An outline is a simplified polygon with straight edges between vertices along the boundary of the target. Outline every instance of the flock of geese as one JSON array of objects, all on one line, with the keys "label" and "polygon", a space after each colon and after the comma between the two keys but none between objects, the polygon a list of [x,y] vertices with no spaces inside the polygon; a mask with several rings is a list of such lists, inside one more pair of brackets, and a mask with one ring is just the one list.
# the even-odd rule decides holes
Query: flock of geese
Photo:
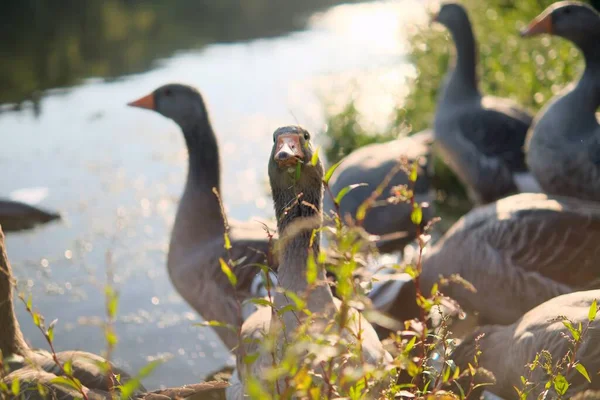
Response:
[{"label": "flock of geese", "polygon": [[[433,20],[447,27],[456,45],[456,59],[443,84],[432,129],[387,143],[362,147],[345,158],[328,184],[334,196],[350,184],[368,183],[348,193],[340,203],[340,214],[353,214],[402,157],[422,161],[414,189],[416,201],[432,203],[428,162],[433,146],[466,187],[470,198],[477,205],[424,253],[420,289],[428,294],[442,276],[460,275],[475,287],[475,293],[452,281],[440,289],[478,319],[478,327],[464,338],[451,357],[463,370],[474,357],[476,338],[481,350],[479,365],[493,373],[497,382],[486,389],[506,399],[518,398],[514,387],[520,387],[526,364],[545,348],[557,360],[569,351],[568,328],[555,318],[566,315],[574,324],[587,322],[589,308],[600,295],[600,127],[595,113],[600,104],[600,15],[591,7],[580,2],[564,1],[549,6],[520,33],[525,38],[547,33],[570,40],[583,53],[586,68],[580,79],[549,102],[535,118],[508,100],[483,96],[476,83],[477,48],[466,9],[455,3],[444,3]],[[241,338],[227,328],[215,328],[223,343],[237,354],[237,371],[229,384],[205,383],[148,394],[142,387],[136,397],[174,398],[226,386],[227,399],[244,399],[244,382],[249,373],[257,377],[274,363],[270,356],[260,356],[248,371],[241,356],[257,351],[257,340],[276,326],[269,307],[239,310],[241,300],[265,295],[259,265],[271,265],[274,282],[287,292],[304,293],[308,287],[306,277],[308,256],[320,253],[320,232],[311,238],[311,233],[335,207],[330,196],[324,196],[322,163],[315,156],[309,132],[294,125],[275,130],[268,170],[279,236],[285,235],[296,220],[305,219],[308,227],[288,239],[275,260],[271,258],[276,241],[268,239],[261,224],[227,221],[215,191],[221,192],[219,148],[201,93],[185,84],[167,84],[128,105],[159,113],[180,125],[189,153],[188,174],[171,235],[167,264],[170,278],[178,292],[206,320],[216,320],[241,328]],[[14,313],[12,295],[13,277],[0,235],[0,350],[5,358],[12,355],[8,374],[0,375],[4,383],[21,380],[21,388],[41,383],[59,398],[76,398],[79,394],[52,382],[52,378],[63,373],[48,352],[28,348]],[[417,229],[411,221],[411,204],[389,204],[371,209],[364,222],[365,231],[382,239],[375,243],[381,253],[395,253],[416,238]],[[576,357],[590,373],[590,383],[573,368],[568,370],[569,398],[585,390],[600,389],[600,349],[599,322],[593,321]],[[369,295],[376,307],[400,321],[418,317],[414,294],[414,280],[392,279],[383,283],[394,290],[372,290]],[[109,398],[113,382],[97,368],[98,355],[80,352],[63,352],[59,360],[74,359],[73,372],[91,398]],[[363,331],[363,363],[378,365],[391,359],[373,326],[355,309],[349,332]],[[313,288],[305,307],[315,315],[332,316],[340,305],[328,284]],[[220,259],[242,260],[233,270],[237,280],[234,288],[220,267]],[[292,332],[302,320],[284,313],[281,336]],[[386,198],[391,187],[409,183],[405,172],[399,171],[380,197]],[[290,299],[277,291],[273,301],[276,309],[286,307]],[[531,381],[544,382],[545,371],[534,370]],[[433,208],[424,209],[423,225],[435,215]],[[321,330],[325,321],[316,320],[310,329]],[[318,279],[327,280],[325,269],[318,266]],[[40,397],[36,390],[25,392],[27,399]],[[123,381],[129,375],[115,368]],[[232,248],[225,249],[226,231]],[[532,392],[535,397],[544,389],[543,385]],[[401,237],[388,236],[396,232],[408,233]],[[594,398],[589,391],[580,398]]]}]

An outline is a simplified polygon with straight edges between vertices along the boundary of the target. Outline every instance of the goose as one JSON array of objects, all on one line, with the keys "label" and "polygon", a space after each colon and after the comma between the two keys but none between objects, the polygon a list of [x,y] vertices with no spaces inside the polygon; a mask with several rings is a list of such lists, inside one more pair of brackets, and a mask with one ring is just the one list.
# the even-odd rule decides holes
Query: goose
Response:
[{"label": "goose", "polygon": [[[225,222],[218,199],[213,192],[214,187],[220,194],[220,172],[219,149],[202,96],[195,88],[182,84],[168,84],[158,88],[149,94],[129,103],[133,107],[151,110],[173,120],[182,130],[189,153],[187,180],[179,203],[170,241],[167,259],[167,267],[171,281],[179,293],[205,320],[222,322],[230,326],[238,327],[256,309],[250,304],[239,311],[239,301],[266,295],[259,264],[272,266],[273,270],[270,278],[276,282],[277,261],[270,259],[275,241],[270,241],[260,223],[230,221],[229,239],[232,247],[229,251],[224,248]],[[401,284],[406,279],[401,278],[380,285],[376,284],[370,296],[377,308],[387,311],[393,299],[407,297],[406,286]],[[215,330],[227,348],[234,350],[238,344],[238,335],[229,328],[216,326]],[[219,259],[242,260],[233,270],[237,281],[235,292],[221,268]]]},{"label": "goose", "polygon": [[585,60],[585,69],[578,83],[570,86],[557,95],[539,112],[529,133],[526,146],[528,166],[546,193],[600,201],[600,125],[595,114],[600,104],[600,15],[589,5],[577,2],[563,1],[551,5],[537,17],[520,33],[524,37],[530,37],[545,33],[561,37],[574,43],[582,52]]},{"label": "goose", "polygon": [[37,225],[44,224],[61,218],[60,214],[46,210],[18,201],[6,199],[0,199],[0,223],[6,232],[30,229]]},{"label": "goose", "polygon": [[[12,388],[12,381],[19,381],[20,393],[27,399],[46,399],[37,390],[38,384],[44,386],[48,393],[60,399],[73,399],[82,398],[80,393],[55,382],[55,378],[65,376],[64,370],[57,365],[50,352],[38,349],[31,349],[26,342],[15,314],[13,299],[13,290],[14,280],[10,263],[6,251],[4,234],[0,226],[0,354],[8,367],[8,374],[0,374],[0,381]],[[63,365],[68,361],[72,361],[72,375],[80,381],[89,399],[112,399],[110,391],[114,388],[113,380],[100,366],[107,361],[96,354],[80,351],[64,351],[56,353],[57,360]],[[208,382],[199,384],[148,392],[141,384],[133,395],[137,398],[143,398],[161,395],[164,400],[181,396],[188,396],[199,392],[224,391],[227,384],[222,382]],[[111,364],[112,373],[120,378],[123,385],[132,379],[128,373]]]},{"label": "goose", "polygon": [[[563,336],[571,337],[570,332],[559,317],[566,316],[576,328],[580,323],[584,328],[588,323],[588,313],[594,301],[600,301],[600,290],[590,290],[565,294],[548,300],[529,311],[511,325],[490,325],[481,327],[465,338],[452,354],[452,358],[462,371],[468,367],[468,363],[472,363],[476,351],[475,344],[476,338],[480,337],[479,342],[481,353],[478,357],[480,366],[494,374],[496,381],[495,385],[485,387],[488,391],[507,399],[518,397],[514,388],[523,388],[520,376],[528,376],[530,372],[526,365],[534,361],[537,353],[546,350],[552,355],[553,364],[565,356],[571,347],[571,343]],[[571,398],[575,393],[590,389],[595,390],[600,389],[600,377],[596,374],[600,367],[600,319],[594,319],[577,350],[576,359],[588,370],[591,384],[573,367],[569,372],[564,374],[570,385],[569,389],[563,398]],[[528,378],[530,382],[540,383],[527,398],[537,398],[544,389],[544,383],[549,379],[542,367],[533,370]],[[551,393],[549,398],[557,398]]]},{"label": "goose", "polygon": [[[343,158],[329,181],[330,192],[324,195],[324,209],[327,215],[338,211],[334,200],[343,189],[352,185],[367,184],[363,186],[356,186],[343,197],[339,203],[339,213],[342,220],[348,213],[354,218],[360,205],[365,202],[393,169],[397,167],[403,157],[410,163],[421,160],[418,170],[418,176],[414,189],[416,202],[429,204],[433,202],[428,171],[430,160],[430,146],[432,142],[432,132],[427,130],[414,135],[383,143],[373,144],[359,148]],[[384,253],[400,251],[416,237],[416,227],[411,220],[412,205],[404,202],[397,204],[384,204],[375,206],[368,211],[362,225],[369,234],[381,236],[383,240],[377,242],[378,250]],[[375,201],[380,202],[390,197],[390,192],[393,187],[410,183],[404,170],[398,170]],[[423,209],[422,227],[426,225],[433,216],[430,206]],[[406,236],[387,240],[384,238],[398,232],[407,232]]]},{"label": "goose", "polygon": [[463,284],[450,282],[445,286],[440,286],[442,292],[459,303],[465,310],[478,313],[481,323],[498,324],[509,324],[514,322],[530,309],[556,296],[579,290],[600,288],[600,263],[600,204],[573,198],[547,195],[540,193],[524,193],[511,196],[474,209],[457,221],[445,235],[423,255],[420,283],[422,292],[429,293],[441,275],[447,278],[457,274],[472,284],[477,292],[466,289]]},{"label": "goose", "polygon": [[435,149],[463,183],[471,200],[476,204],[485,204],[517,192],[540,192],[539,186],[527,170],[523,148],[527,131],[533,118],[525,111],[509,100],[495,97],[483,97],[478,87],[476,69],[477,57],[475,40],[469,18],[465,9],[457,3],[444,3],[433,20],[445,26],[450,32],[454,40],[457,54],[454,67],[447,73],[438,100],[434,120]]},{"label": "goose", "polygon": [[[257,223],[231,221],[229,234],[231,249],[225,250],[225,221],[218,198],[214,195],[213,188],[221,194],[219,148],[203,98],[195,88],[181,84],[167,84],[128,104],[131,106],[151,110],[173,120],[182,130],[189,154],[187,179],[178,207],[170,241],[167,259],[167,267],[171,281],[181,296],[207,321],[215,320],[239,328],[246,314],[240,312],[238,302],[251,297],[257,287],[257,278],[261,277],[259,264],[270,265],[268,258],[271,248],[267,235],[261,225]],[[220,260],[242,260],[233,270],[238,280],[235,291],[220,266]],[[226,327],[214,327],[225,345],[231,350],[237,346],[238,338],[236,333]]]},{"label": "goose", "polygon": [[[313,164],[313,152],[309,132],[296,126],[278,128],[273,135],[274,142],[268,165],[269,176],[277,222],[278,233],[287,241],[281,248],[278,280],[280,289],[302,296],[309,288],[307,281],[307,262],[310,254],[316,257],[320,250],[320,234],[318,229],[322,223],[323,180],[323,167],[319,159]],[[246,376],[261,377],[264,370],[272,366],[274,361],[271,354],[261,353],[256,361],[247,368],[244,355],[254,354],[260,351],[260,339],[272,329],[278,329],[281,334],[277,340],[279,349],[283,340],[292,340],[294,331],[305,318],[306,314],[298,315],[293,312],[283,312],[282,319],[283,326],[277,328],[279,320],[273,321],[271,307],[261,307],[244,322],[241,332],[243,352],[237,352],[237,374],[239,378],[228,390],[228,399],[243,399],[243,386]],[[355,333],[360,325],[363,333],[362,353],[366,364],[377,365],[392,358],[384,349],[373,328],[355,309],[351,309],[347,329]],[[339,309],[340,302],[334,298],[329,285],[320,284],[310,288],[310,293],[306,297],[306,308],[313,314],[325,317],[325,322],[330,320]],[[277,291],[274,296],[274,308],[280,310],[292,302],[286,294]],[[309,329],[319,332],[323,331],[323,320],[317,318]],[[316,280],[322,282],[326,280],[325,269],[319,264]]]}]

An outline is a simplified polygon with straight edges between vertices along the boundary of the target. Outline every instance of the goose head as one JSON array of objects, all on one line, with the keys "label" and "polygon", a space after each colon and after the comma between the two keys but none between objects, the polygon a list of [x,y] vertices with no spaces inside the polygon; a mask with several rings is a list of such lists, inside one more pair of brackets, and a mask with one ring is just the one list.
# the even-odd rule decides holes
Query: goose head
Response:
[{"label": "goose head", "polygon": [[520,33],[522,37],[530,37],[542,34],[549,34],[561,37],[571,41],[585,51],[587,44],[592,42],[597,43],[600,32],[600,14],[589,5],[580,2],[570,1],[561,1],[553,4],[532,20],[530,24],[524,29]]},{"label": "goose head", "polygon": [[128,103],[129,106],[152,110],[177,123],[184,131],[189,128],[193,127],[197,123],[199,119],[206,120],[207,114],[204,102],[201,95],[198,90],[188,85],[171,83],[164,85],[156,89],[152,92],[132,102]]},{"label": "goose head", "polygon": [[456,32],[460,30],[465,26],[470,24],[467,13],[464,7],[457,3],[448,2],[450,3],[444,3],[440,6],[439,10],[432,18],[432,22],[438,22],[452,32]]},{"label": "goose head", "polygon": [[283,190],[290,189],[297,193],[304,191],[313,192],[316,188],[321,191],[324,172],[323,165],[318,157],[313,157],[315,153],[311,143],[311,137],[308,131],[297,126],[289,126],[278,128],[273,135],[273,146],[269,160],[268,169],[271,186],[274,190],[277,189]]}]

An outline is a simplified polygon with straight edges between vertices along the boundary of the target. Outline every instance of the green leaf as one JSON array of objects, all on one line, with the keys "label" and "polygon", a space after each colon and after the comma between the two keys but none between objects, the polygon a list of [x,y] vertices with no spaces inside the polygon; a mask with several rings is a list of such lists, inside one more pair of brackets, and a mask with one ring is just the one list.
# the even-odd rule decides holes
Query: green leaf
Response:
[{"label": "green leaf", "polygon": [[219,260],[222,272],[226,275],[231,285],[231,286],[235,287],[237,284],[237,278],[225,261],[221,258]]},{"label": "green leaf", "polygon": [[297,309],[298,308],[294,305],[292,304],[288,304],[283,307],[280,308],[277,312],[278,315],[281,316],[287,312],[292,311],[296,311]]},{"label": "green leaf", "polygon": [[417,178],[417,176],[418,164],[417,161],[413,162],[411,170],[409,177],[409,181],[412,182],[416,182]]},{"label": "green leaf", "polygon": [[29,310],[33,309],[32,308],[32,297],[31,292],[28,296],[28,298],[26,304],[26,308]]},{"label": "green leaf", "polygon": [[119,295],[114,290],[111,286],[107,286],[105,290],[105,295],[107,299],[107,312],[110,319],[115,319],[117,314],[118,308],[118,303]]},{"label": "green leaf", "polygon": [[407,344],[405,348],[403,353],[407,354],[414,348],[416,341],[416,336],[413,336],[412,338]]},{"label": "green leaf", "polygon": [[273,305],[274,304],[270,301],[264,298],[250,298],[252,299],[248,299],[248,302],[259,306],[272,307]]},{"label": "green leaf", "polygon": [[430,292],[431,296],[435,296],[437,293],[439,288],[438,283],[434,283],[432,287]]},{"label": "green leaf", "polygon": [[578,363],[575,367],[578,372],[590,383],[591,383],[591,380],[586,369],[583,365]]},{"label": "green leaf", "polygon": [[365,201],[358,207],[356,215],[356,220],[359,222],[363,221],[365,219],[367,210],[369,205],[367,201]]},{"label": "green leaf", "polygon": [[307,270],[306,275],[307,283],[310,285],[314,284],[316,280],[317,276],[317,265],[315,261],[314,256],[312,253],[310,253],[307,262]]},{"label": "green leaf", "polygon": [[39,314],[35,312],[32,315],[33,319],[33,323],[38,327],[41,327],[41,319]]},{"label": "green leaf", "polygon": [[317,147],[311,158],[311,164],[312,166],[316,166],[319,160],[319,153],[320,147]]},{"label": "green leaf", "polygon": [[37,386],[37,391],[42,398],[46,398],[47,396],[47,392],[46,388],[42,384],[38,382],[36,386]]},{"label": "green leaf", "polygon": [[107,343],[111,346],[115,346],[118,342],[118,338],[114,332],[110,330],[106,330],[105,335]]},{"label": "green leaf", "polygon": [[299,181],[301,174],[301,164],[299,161],[296,165],[295,170],[295,177],[294,175],[295,181]]},{"label": "green leaf", "polygon": [[572,326],[572,324],[568,321],[562,321],[563,325],[570,331],[575,341],[578,341],[580,338],[580,332]]},{"label": "green leaf", "polygon": [[259,352],[253,352],[255,353],[247,354],[243,357],[243,362],[245,365],[249,365],[254,363],[258,358],[260,354]]},{"label": "green leaf", "polygon": [[193,325],[195,326],[210,327],[219,327],[226,328],[234,332],[237,332],[237,330],[234,326],[220,321],[212,320],[210,321],[204,321]]},{"label": "green leaf", "polygon": [[81,385],[80,381],[76,378],[72,377],[68,378],[63,376],[59,376],[50,380],[50,383],[61,385],[72,388],[78,391],[79,393],[81,386]]},{"label": "green leaf", "polygon": [[345,187],[341,189],[338,193],[335,198],[335,203],[339,205],[340,204],[342,199],[351,191],[359,187],[369,186],[365,183],[360,183],[358,184],[353,184]]},{"label": "green leaf", "polygon": [[416,225],[420,225],[422,221],[422,209],[420,205],[416,203],[413,204],[413,209],[411,213],[411,221]]},{"label": "green leaf", "polygon": [[597,301],[595,298],[591,305],[588,314],[588,318],[589,322],[593,322],[595,320],[597,312]]},{"label": "green leaf", "polygon": [[570,385],[566,379],[562,374],[558,374],[554,379],[553,382],[554,388],[556,392],[560,395],[564,395],[567,391]]},{"label": "green leaf", "polygon": [[250,398],[254,400],[269,400],[272,398],[269,393],[265,391],[260,383],[256,377],[248,376],[246,380],[246,387],[247,393]]},{"label": "green leaf", "polygon": [[58,320],[56,319],[54,319],[50,324],[47,331],[47,335],[51,343],[53,341],[54,337],[54,329],[56,324]]},{"label": "green leaf", "polygon": [[14,378],[11,384],[11,391],[13,395],[18,396],[20,393],[20,381],[17,376],[16,378]]},{"label": "green leaf", "polygon": [[227,230],[224,234],[224,247],[226,250],[230,250],[232,247],[230,239]]},{"label": "green leaf", "polygon": [[444,369],[443,378],[443,382],[446,383],[450,378],[451,368],[447,366]]},{"label": "green leaf", "polygon": [[63,369],[68,377],[73,375],[72,364],[72,360],[67,360],[63,365]]},{"label": "green leaf", "polygon": [[336,163],[329,168],[326,173],[323,180],[325,184],[328,184],[330,179],[335,171],[340,165],[343,161],[343,158],[342,160]]}]

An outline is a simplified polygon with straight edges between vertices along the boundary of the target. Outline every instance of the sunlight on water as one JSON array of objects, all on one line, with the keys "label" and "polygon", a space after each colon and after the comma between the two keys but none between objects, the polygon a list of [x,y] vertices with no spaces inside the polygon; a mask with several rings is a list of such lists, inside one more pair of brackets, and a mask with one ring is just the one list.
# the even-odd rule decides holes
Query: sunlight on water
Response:
[{"label": "sunlight on water", "polygon": [[[3,196],[22,188],[43,187],[49,190],[39,205],[62,212],[65,220],[31,231],[7,236],[8,251],[22,288],[33,292],[34,303],[49,320],[58,319],[56,335],[58,349],[83,349],[99,353],[106,347],[98,323],[104,315],[103,289],[107,266],[111,268],[121,295],[117,331],[120,341],[116,352],[118,364],[135,372],[150,359],[167,354],[173,357],[145,382],[148,388],[196,382],[230,358],[212,331],[192,325],[200,319],[172,288],[165,266],[170,230],[185,178],[187,154],[178,126],[156,114],[126,107],[126,103],[168,82],[177,81],[197,86],[205,97],[221,150],[223,198],[230,218],[243,220],[273,216],[267,185],[266,161],[270,151],[272,131],[279,126],[299,123],[317,134],[325,125],[323,102],[339,108],[351,95],[358,96],[358,105],[371,125],[384,125],[396,101],[406,94],[405,82],[415,71],[404,58],[407,48],[402,29],[425,20],[425,15],[418,0],[404,0],[338,6],[310,17],[307,29],[280,37],[206,46],[200,49],[181,51],[161,61],[151,71],[106,82],[93,76],[77,87],[46,92],[38,105],[40,115],[36,119],[29,110],[0,113],[0,143],[9,143],[0,154],[0,189]],[[44,342],[18,302],[17,310],[26,336],[33,346],[44,346]]]}]

